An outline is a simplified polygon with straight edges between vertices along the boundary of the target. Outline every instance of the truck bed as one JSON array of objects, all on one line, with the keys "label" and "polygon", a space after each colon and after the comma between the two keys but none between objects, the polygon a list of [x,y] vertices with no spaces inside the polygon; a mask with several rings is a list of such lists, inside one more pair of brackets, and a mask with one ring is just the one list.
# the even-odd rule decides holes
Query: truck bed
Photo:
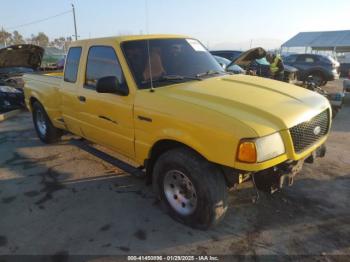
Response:
[{"label": "truck bed", "polygon": [[45,72],[35,72],[37,73],[25,74],[23,77],[24,81],[28,82],[27,83],[31,81],[35,81],[45,83],[52,85],[53,83],[53,85],[57,84],[57,86],[59,86],[63,77],[63,72],[53,72],[49,73]]},{"label": "truck bed", "polygon": [[31,106],[33,101],[29,100],[30,97],[35,97],[45,107],[46,111],[51,117],[53,122],[57,122],[57,119],[61,118],[61,95],[59,90],[61,87],[63,79],[63,72],[53,72],[49,73],[45,72],[42,73],[38,72],[36,73],[28,74],[24,74],[23,79],[25,83],[24,88],[25,98],[25,102],[28,109],[31,110]]}]

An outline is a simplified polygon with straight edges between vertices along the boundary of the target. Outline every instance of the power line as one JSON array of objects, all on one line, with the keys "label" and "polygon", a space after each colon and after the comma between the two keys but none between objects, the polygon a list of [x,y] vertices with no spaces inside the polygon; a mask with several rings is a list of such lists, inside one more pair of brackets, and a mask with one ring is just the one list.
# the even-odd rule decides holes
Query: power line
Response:
[{"label": "power line", "polygon": [[66,11],[55,15],[38,20],[37,20],[27,23],[15,26],[7,28],[6,29],[6,30],[10,30],[23,27],[39,23],[64,15],[72,12],[72,10],[68,10],[70,11]]}]

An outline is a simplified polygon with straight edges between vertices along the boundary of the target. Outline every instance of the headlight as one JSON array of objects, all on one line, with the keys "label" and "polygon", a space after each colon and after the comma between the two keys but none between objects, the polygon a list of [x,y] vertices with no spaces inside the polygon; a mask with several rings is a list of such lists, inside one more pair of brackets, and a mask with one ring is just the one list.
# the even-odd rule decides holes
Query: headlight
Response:
[{"label": "headlight", "polygon": [[238,152],[237,159],[242,162],[250,163],[263,162],[270,159],[274,158],[284,153],[285,153],[285,147],[280,133],[274,133],[274,134],[259,138],[251,139],[245,139],[241,140],[238,148]]}]

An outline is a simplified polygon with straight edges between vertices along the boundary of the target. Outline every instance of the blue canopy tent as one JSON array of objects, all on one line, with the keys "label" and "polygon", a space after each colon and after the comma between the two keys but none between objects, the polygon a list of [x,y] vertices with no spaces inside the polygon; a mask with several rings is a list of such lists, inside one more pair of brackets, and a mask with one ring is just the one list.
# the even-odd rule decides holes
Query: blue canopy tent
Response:
[{"label": "blue canopy tent", "polygon": [[322,51],[331,51],[335,53],[339,53],[350,52],[350,30],[344,30],[342,31],[333,31],[311,32],[301,32],[296,35],[284,43],[281,47],[281,52],[288,52],[292,48],[305,48],[305,54],[310,47],[312,52],[313,50]]}]

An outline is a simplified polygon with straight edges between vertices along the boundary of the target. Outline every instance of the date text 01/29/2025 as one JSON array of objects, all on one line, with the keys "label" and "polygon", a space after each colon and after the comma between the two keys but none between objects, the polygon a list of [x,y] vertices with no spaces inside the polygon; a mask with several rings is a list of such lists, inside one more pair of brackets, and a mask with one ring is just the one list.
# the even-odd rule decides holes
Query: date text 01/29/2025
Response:
[{"label": "date text 01/29/2025", "polygon": [[163,256],[159,255],[161,256],[129,256],[127,257],[128,261],[219,261],[219,258],[216,256],[205,256],[207,255],[199,256]]}]

